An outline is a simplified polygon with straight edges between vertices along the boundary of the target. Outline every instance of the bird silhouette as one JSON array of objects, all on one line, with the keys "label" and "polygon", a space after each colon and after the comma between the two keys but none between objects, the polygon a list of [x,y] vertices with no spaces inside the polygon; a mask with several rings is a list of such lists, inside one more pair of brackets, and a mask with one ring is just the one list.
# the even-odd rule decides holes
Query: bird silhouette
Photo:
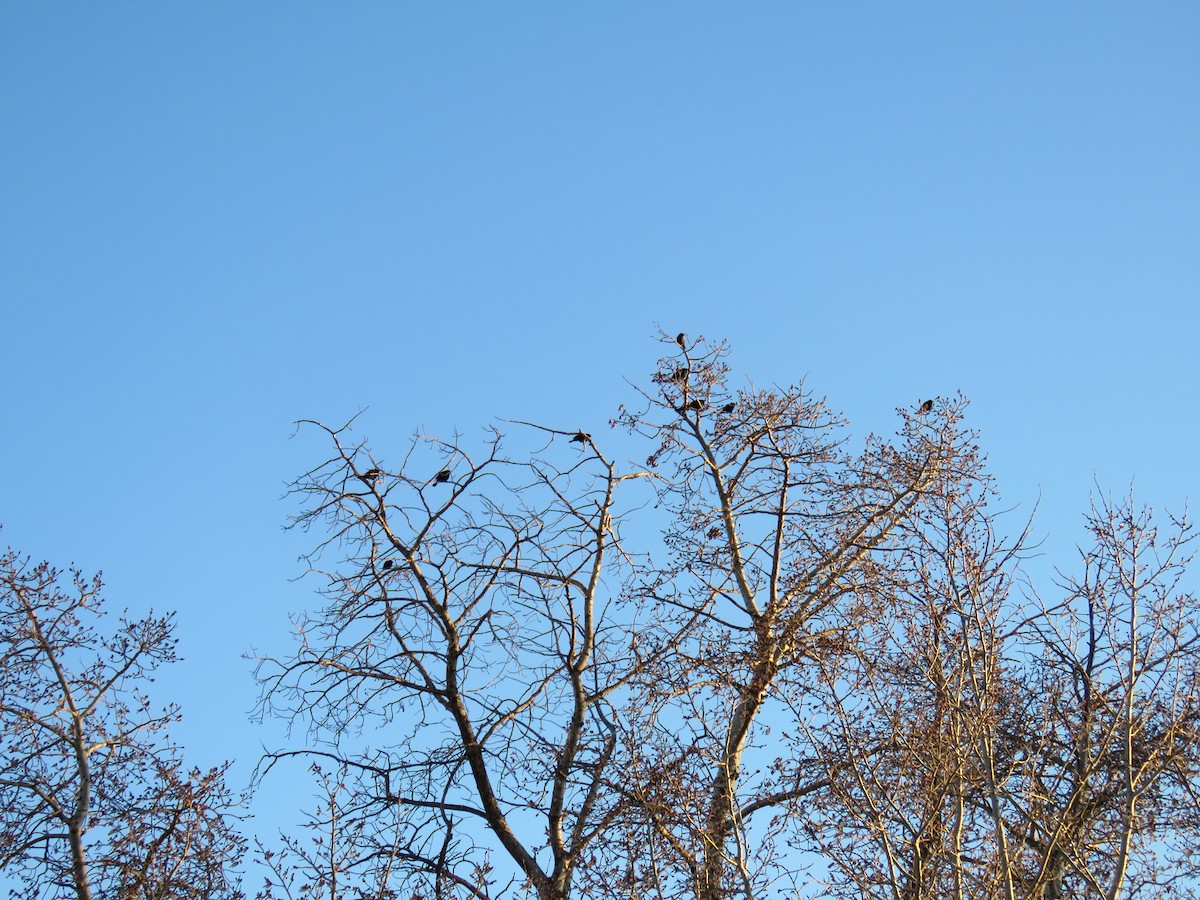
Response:
[{"label": "bird silhouette", "polygon": [[440,484],[448,482],[451,476],[451,469],[444,469],[439,471],[434,478],[434,484]]},{"label": "bird silhouette", "polygon": [[591,438],[590,434],[582,431],[579,431],[572,437],[570,442],[586,443]]},{"label": "bird silhouette", "polygon": [[392,559],[388,559],[383,562],[382,568],[386,571],[391,569],[394,565],[394,561]]},{"label": "bird silhouette", "polygon": [[682,348],[686,349],[685,340],[685,332],[681,332],[675,337],[675,342]]},{"label": "bird silhouette", "polygon": [[690,369],[682,366],[674,371],[671,377],[676,382],[686,381],[690,374]]},{"label": "bird silhouette", "polygon": [[934,401],[930,399],[922,403],[918,411],[918,415],[925,415],[931,412],[933,408]]},{"label": "bird silhouette", "polygon": [[371,468],[364,473],[359,477],[365,481],[372,481],[377,479],[382,476],[382,471],[378,468]]},{"label": "bird silhouette", "polygon": [[697,398],[692,400],[686,404],[683,408],[687,410],[698,411],[704,408],[706,404],[703,400]]},{"label": "bird silhouette", "polygon": [[736,408],[736,402],[730,402],[721,407],[721,411],[725,414],[729,414],[733,412]]}]

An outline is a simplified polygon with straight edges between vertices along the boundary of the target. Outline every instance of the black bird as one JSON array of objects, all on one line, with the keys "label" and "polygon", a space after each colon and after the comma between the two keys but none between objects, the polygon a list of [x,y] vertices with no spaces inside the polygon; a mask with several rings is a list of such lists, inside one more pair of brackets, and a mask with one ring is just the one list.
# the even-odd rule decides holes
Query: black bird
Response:
[{"label": "black bird", "polygon": [[580,431],[579,431],[572,437],[570,442],[586,443],[591,438],[590,434]]},{"label": "black bird", "polygon": [[451,476],[451,469],[443,469],[437,473],[434,479],[434,484],[440,484],[448,482]]},{"label": "black bird", "polygon": [[931,398],[922,403],[918,411],[917,415],[925,415],[931,412],[933,408],[934,402]]},{"label": "black bird", "polygon": [[704,408],[706,404],[702,399],[693,399],[684,406],[684,409],[689,410],[698,411]]},{"label": "black bird", "polygon": [[686,349],[685,340],[685,332],[681,332],[675,337],[675,342],[682,348]]},{"label": "black bird", "polygon": [[707,537],[711,539],[719,537],[723,533],[723,529],[719,526],[712,526],[707,532]]},{"label": "black bird", "polygon": [[371,468],[359,477],[366,481],[372,481],[377,479],[382,476],[382,471],[377,468]]},{"label": "black bird", "polygon": [[730,402],[721,407],[721,411],[725,414],[729,414],[733,412],[736,408],[736,402]]},{"label": "black bird", "polygon": [[679,382],[686,381],[690,374],[690,368],[682,367],[675,370],[671,377],[674,381]]},{"label": "black bird", "polygon": [[384,561],[382,567],[384,571],[389,570],[394,567],[394,562],[391,558]]}]

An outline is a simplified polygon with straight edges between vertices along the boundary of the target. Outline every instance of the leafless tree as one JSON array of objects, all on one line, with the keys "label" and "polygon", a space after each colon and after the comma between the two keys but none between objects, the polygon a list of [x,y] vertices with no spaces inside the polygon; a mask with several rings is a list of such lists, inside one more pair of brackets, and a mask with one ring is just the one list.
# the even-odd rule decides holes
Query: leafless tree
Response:
[{"label": "leafless tree", "polygon": [[[1004,789],[1004,826],[1019,843],[1014,867],[1026,897],[1051,900],[1084,894],[1113,900],[1125,896],[1183,896],[1183,875],[1194,875],[1198,830],[1197,782],[1200,771],[1200,600],[1183,582],[1194,553],[1194,532],[1186,519],[1160,520],[1129,497],[1120,502],[1097,501],[1088,518],[1090,543],[1081,550],[1082,573],[1061,578],[1062,597],[1054,602],[1042,599],[1028,639],[1037,661],[1026,683],[1029,709],[1015,747],[1020,759],[1009,762],[1011,784]],[[1185,895],[1196,896],[1194,882]]]},{"label": "leafless tree", "polygon": [[[393,855],[393,877],[430,896],[487,897],[495,886],[479,876],[489,865],[473,855],[472,833],[486,827],[535,896],[569,897],[575,873],[613,816],[607,790],[618,737],[612,702],[638,668],[631,624],[615,618],[605,576],[623,567],[613,510],[625,477],[587,439],[561,468],[540,455],[519,463],[504,457],[497,434],[480,459],[453,444],[415,442],[402,468],[388,469],[361,446],[345,444],[346,429],[326,429],[335,455],[300,480],[295,489],[311,501],[297,524],[329,528],[322,550],[335,543],[346,555],[327,575],[329,603],[321,613],[298,622],[301,646],[294,660],[264,661],[267,709],[306,720],[333,745],[339,766],[355,773],[362,790],[353,816],[390,816],[398,812],[403,841],[398,853],[381,844],[376,850]],[[356,737],[369,727],[385,738],[351,753]],[[542,432],[550,441],[566,444],[578,431]]]},{"label": "leafless tree", "polygon": [[[344,427],[305,423],[325,436],[333,452],[292,486],[302,505],[294,526],[320,534],[309,565],[324,581],[325,607],[298,620],[295,655],[261,659],[262,709],[304,728],[311,746],[268,756],[267,770],[292,755],[317,756],[337,769],[346,800],[334,814],[365,891],[397,890],[428,897],[755,898],[797,896],[1045,900],[1086,892],[1112,898],[1183,889],[1194,825],[1196,664],[1190,597],[1173,592],[1186,562],[1187,526],[1158,546],[1147,523],[1101,515],[1087,575],[1053,603],[1023,585],[1024,528],[1005,538],[989,502],[996,496],[960,397],[901,409],[899,433],[850,449],[847,423],[802,385],[761,389],[730,385],[726,345],[663,338],[668,350],[645,392],[611,422],[647,453],[644,464],[618,464],[587,431],[515,423],[513,436],[493,431],[482,452],[418,435],[394,465]],[[1146,564],[1145,541],[1166,554],[1157,569]]]},{"label": "leafless tree", "polygon": [[821,855],[832,871],[828,896],[916,898],[937,897],[1057,900],[1068,897],[1175,897],[1196,896],[1197,778],[1200,773],[1200,651],[1196,597],[1180,587],[1191,553],[1191,527],[1178,519],[1161,528],[1129,498],[1121,504],[1100,503],[1088,519],[1093,544],[1082,552],[1084,575],[1061,579],[1066,596],[1048,600],[1035,590],[1017,600],[1016,563],[1025,535],[1006,548],[994,539],[992,518],[975,502],[942,517],[944,540],[928,544],[919,557],[921,575],[893,593],[902,627],[885,629],[869,647],[868,663],[826,679],[825,708],[835,714],[815,717],[806,730],[831,776],[826,806],[807,817]]},{"label": "leafless tree", "polygon": [[1008,544],[999,538],[987,502],[995,496],[990,482],[981,475],[977,451],[968,445],[963,456],[976,478],[942,483],[924,510],[904,525],[904,538],[893,543],[891,578],[874,600],[889,615],[859,634],[854,654],[844,660],[817,660],[823,675],[810,701],[815,713],[802,723],[806,741],[829,775],[830,788],[820,809],[803,811],[808,833],[829,870],[828,896],[918,898],[978,898],[1006,896],[996,888],[1003,866],[1003,832],[997,833],[985,786],[996,784],[1000,734],[1011,736],[1012,686],[1020,683],[1004,653],[1006,639],[1017,624],[1011,600],[1016,565],[1027,540],[1023,530]]},{"label": "leafless tree", "polygon": [[79,571],[65,573],[7,550],[0,563],[0,868],[25,886],[16,892],[27,897],[136,900],[240,897],[229,868],[240,857],[242,841],[229,823],[236,801],[225,786],[224,769],[186,771],[165,730],[179,716],[176,707],[155,708],[144,690],[155,669],[176,659],[172,616],[120,619],[114,628],[104,630],[100,577],[86,580]]},{"label": "leafless tree", "polygon": [[353,773],[343,768],[330,773],[316,762],[309,768],[320,790],[320,805],[308,815],[304,826],[306,840],[283,835],[281,847],[272,850],[260,839],[256,841],[259,860],[268,872],[258,900],[341,900],[373,898],[377,900],[390,900],[398,895],[388,885],[390,871],[399,848],[399,840],[379,833],[379,829],[397,828],[394,817],[356,815],[355,804],[365,796],[350,783]]},{"label": "leafless tree", "polygon": [[[870,439],[862,451],[848,451],[845,422],[801,387],[731,392],[721,346],[699,358],[686,354],[691,376],[682,386],[658,374],[661,394],[645,397],[645,411],[624,414],[619,421],[650,441],[663,504],[675,514],[667,536],[672,562],[652,572],[639,595],[656,608],[678,611],[667,623],[671,652],[659,654],[644,684],[650,714],[643,716],[629,749],[644,797],[628,797],[647,819],[656,863],[648,878],[664,896],[727,897],[765,895],[791,873],[770,851],[784,838],[795,841],[798,819],[785,811],[826,796],[845,772],[845,751],[834,762],[801,739],[806,725],[829,708],[813,709],[824,678],[860,658],[867,635],[893,619],[895,586],[909,577],[902,567],[923,520],[952,485],[969,485],[982,476],[968,436],[956,430],[962,404],[949,404],[938,418],[905,414],[897,440]],[[785,743],[771,737],[773,729],[790,737]]]}]

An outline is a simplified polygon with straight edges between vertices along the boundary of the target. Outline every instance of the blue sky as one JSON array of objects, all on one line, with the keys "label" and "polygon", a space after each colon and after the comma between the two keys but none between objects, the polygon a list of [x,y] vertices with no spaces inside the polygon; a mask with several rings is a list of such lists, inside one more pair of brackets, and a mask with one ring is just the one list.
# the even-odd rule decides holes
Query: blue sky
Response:
[{"label": "blue sky", "polygon": [[287,646],[287,614],[318,602],[296,559],[310,543],[279,528],[292,508],[280,499],[286,482],[320,459],[320,443],[290,436],[299,417],[341,422],[365,407],[361,428],[385,457],[415,430],[472,435],[499,416],[597,432],[655,366],[657,328],[732,340],[735,367],[760,384],[806,379],[865,434],[893,427],[895,407],[963,390],[1007,501],[1025,515],[1041,497],[1035,528],[1050,561],[1067,566],[1093,483],[1176,510],[1199,497],[1196,355],[1200,318],[1200,7],[1190,3],[861,3],[212,4],[6,4],[0,11],[0,370],[5,402],[0,458],[0,540],[38,556],[104,570],[114,607],[178,609],[184,661],[160,685],[186,707],[181,739],[202,764],[234,755],[244,776],[269,734],[246,721],[256,693],[244,652]]}]

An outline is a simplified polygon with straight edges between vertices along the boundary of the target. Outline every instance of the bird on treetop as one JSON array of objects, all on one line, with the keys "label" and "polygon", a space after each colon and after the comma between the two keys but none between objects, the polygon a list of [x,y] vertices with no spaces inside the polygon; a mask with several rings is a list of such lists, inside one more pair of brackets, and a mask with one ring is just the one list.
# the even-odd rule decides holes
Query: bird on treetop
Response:
[{"label": "bird on treetop", "polygon": [[395,562],[391,559],[386,559],[383,563],[382,569],[387,570],[393,568]]},{"label": "bird on treetop", "polygon": [[434,479],[434,484],[440,484],[448,482],[451,476],[451,471],[448,469],[443,469],[437,473]]},{"label": "bird on treetop", "polygon": [[682,367],[675,370],[671,376],[672,380],[679,382],[684,381],[690,376],[690,368]]},{"label": "bird on treetop", "polygon": [[704,408],[705,402],[700,399],[693,399],[683,407],[688,410],[698,411]]},{"label": "bird on treetop", "polygon": [[721,407],[721,411],[726,414],[732,413],[736,408],[736,402],[730,402]]},{"label": "bird on treetop", "polygon": [[371,468],[360,476],[364,481],[372,481],[381,477],[382,471],[378,468]]},{"label": "bird on treetop", "polygon": [[580,430],[572,437],[570,442],[586,443],[591,437],[589,434]]},{"label": "bird on treetop", "polygon": [[686,349],[685,340],[685,332],[679,332],[674,341],[682,348]]},{"label": "bird on treetop", "polygon": [[930,399],[922,403],[918,411],[918,415],[924,415],[932,412],[934,400]]}]

